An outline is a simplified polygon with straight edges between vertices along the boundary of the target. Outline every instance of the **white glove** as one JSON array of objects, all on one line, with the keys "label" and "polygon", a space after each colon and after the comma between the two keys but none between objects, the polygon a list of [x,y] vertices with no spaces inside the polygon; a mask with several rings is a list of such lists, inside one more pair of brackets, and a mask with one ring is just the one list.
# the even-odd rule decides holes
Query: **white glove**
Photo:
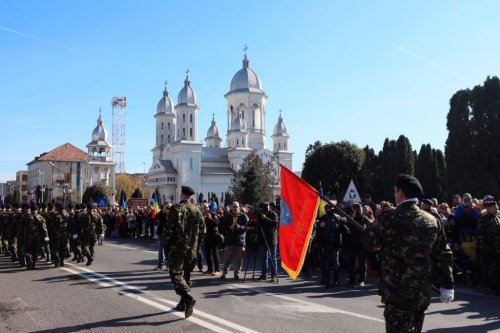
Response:
[{"label": "white glove", "polygon": [[448,304],[452,302],[454,299],[454,291],[455,290],[451,289],[440,288],[440,298],[441,302]]},{"label": "white glove", "polygon": [[74,240],[78,238],[78,235],[77,234],[73,234],[72,238],[74,239]]},{"label": "white glove", "polygon": [[103,240],[104,238],[104,234],[100,234],[99,237],[100,240]]},{"label": "white glove", "polygon": [[44,239],[46,243],[47,242],[49,241],[49,237],[45,237]]}]

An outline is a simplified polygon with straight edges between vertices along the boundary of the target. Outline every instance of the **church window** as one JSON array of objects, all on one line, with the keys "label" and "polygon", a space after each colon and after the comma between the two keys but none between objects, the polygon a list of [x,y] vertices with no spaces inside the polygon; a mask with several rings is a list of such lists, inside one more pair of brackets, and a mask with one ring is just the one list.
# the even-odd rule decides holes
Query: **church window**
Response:
[{"label": "church window", "polygon": [[193,116],[194,115],[190,114],[190,123],[194,122],[193,121]]},{"label": "church window", "polygon": [[161,143],[163,143],[163,135],[161,135]]},{"label": "church window", "polygon": [[190,129],[190,138],[194,137],[193,136],[193,131],[191,127]]},{"label": "church window", "polygon": [[185,138],[186,133],[185,132],[185,128],[183,128],[183,136],[181,137]]},{"label": "church window", "polygon": [[168,130],[170,130],[170,123],[168,121],[167,126]]},{"label": "church window", "polygon": [[170,140],[170,135],[168,135],[168,143],[172,142]]},{"label": "church window", "polygon": [[243,109],[242,114],[242,119],[245,119],[245,112]]},{"label": "church window", "polygon": [[193,167],[193,158],[190,158],[190,168],[192,171]]},{"label": "church window", "polygon": [[236,145],[239,145],[239,139],[236,139]]},{"label": "church window", "polygon": [[181,115],[183,116],[183,122],[186,122],[185,115],[186,114]]},{"label": "church window", "polygon": [[284,144],[284,149],[286,149],[286,141]]},{"label": "church window", "polygon": [[161,124],[161,130],[163,130],[163,121]]},{"label": "church window", "polygon": [[245,141],[246,140],[242,139],[242,145],[245,145]]},{"label": "church window", "polygon": [[279,147],[281,150],[281,143],[279,143]]},{"label": "church window", "polygon": [[253,110],[252,115],[252,127],[255,127],[255,112],[256,114],[255,110]]}]

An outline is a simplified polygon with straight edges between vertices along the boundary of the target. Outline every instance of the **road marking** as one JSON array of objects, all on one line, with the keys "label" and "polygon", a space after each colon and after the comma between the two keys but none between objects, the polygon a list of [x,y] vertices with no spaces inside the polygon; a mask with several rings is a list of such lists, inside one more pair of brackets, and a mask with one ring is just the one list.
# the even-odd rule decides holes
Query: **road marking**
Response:
[{"label": "road marking", "polygon": [[118,247],[132,250],[139,251],[154,253],[156,253],[159,251],[149,250],[139,249],[137,248],[121,245],[112,244],[108,243],[106,243],[106,245]]},{"label": "road marking", "polygon": [[323,305],[308,301],[277,294],[272,293],[264,289],[252,287],[240,284],[230,284],[226,286],[232,289],[236,289],[251,290],[265,295],[274,297],[292,302],[298,303],[307,306],[308,311],[312,309],[312,312],[319,312],[336,313],[343,314],[359,318],[382,323],[385,323],[385,321],[381,319],[357,313],[344,310]]},{"label": "road marking", "polygon": [[[64,270],[88,280],[106,287],[123,287],[125,290],[119,290],[118,292],[123,295],[131,298],[159,309],[173,314],[184,319],[184,314],[177,311],[173,308],[178,303],[157,296],[153,293],[131,285],[107,276],[84,267],[81,267],[68,263],[68,265],[77,268],[86,272],[86,273],[79,272],[65,267],[60,267]],[[202,311],[196,309],[195,314],[194,315],[208,319],[222,325],[226,326],[244,333],[259,333],[259,332]],[[227,333],[232,332],[225,329],[202,320],[195,317],[190,317],[189,320],[199,325],[214,331],[217,332]],[[144,294],[152,295],[153,298],[164,303],[171,305],[172,307],[167,307],[159,303],[138,295],[135,293],[128,293],[127,290],[135,291]]]}]

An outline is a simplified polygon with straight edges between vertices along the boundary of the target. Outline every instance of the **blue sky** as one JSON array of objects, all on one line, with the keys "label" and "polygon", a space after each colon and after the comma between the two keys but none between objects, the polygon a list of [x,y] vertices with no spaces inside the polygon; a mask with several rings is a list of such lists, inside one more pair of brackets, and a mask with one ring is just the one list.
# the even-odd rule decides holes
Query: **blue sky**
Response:
[{"label": "blue sky", "polygon": [[285,1],[26,1],[2,0],[0,6],[0,107],[2,142],[0,169],[0,181],[13,180],[17,170],[27,169],[26,164],[40,154],[68,141],[85,151],[101,107],[106,127],[112,132],[111,97],[124,94],[128,98],[125,163],[127,172],[143,172],[143,161],[148,169],[152,158],[150,150],[154,145],[154,114],[166,79],[174,102],[182,86],[187,66],[200,105],[199,138],[204,138],[214,112],[222,134],[226,132],[226,101],[223,96],[228,91],[231,78],[241,67],[244,44],[248,45],[249,66],[259,75],[268,96],[268,132],[269,136],[281,110],[291,137],[290,146],[294,153],[294,170],[301,170],[306,147],[317,139],[323,142],[348,140],[362,147],[367,144],[379,151],[386,137],[396,138],[401,134],[407,135],[416,150],[424,143],[443,149],[447,135],[446,120],[450,98],[457,90],[481,84],[487,76],[499,74],[500,2],[496,1]]}]

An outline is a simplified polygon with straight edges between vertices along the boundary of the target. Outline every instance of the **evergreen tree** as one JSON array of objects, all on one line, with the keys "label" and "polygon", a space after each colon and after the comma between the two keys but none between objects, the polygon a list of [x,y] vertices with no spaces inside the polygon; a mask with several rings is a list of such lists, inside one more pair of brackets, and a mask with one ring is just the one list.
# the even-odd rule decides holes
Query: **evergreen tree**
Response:
[{"label": "evergreen tree", "polygon": [[374,201],[376,201],[382,197],[382,192],[380,174],[379,156],[375,152],[374,150],[367,145],[367,146],[363,148],[365,158],[360,172],[360,176],[359,189],[363,191],[364,194],[371,194]]},{"label": "evergreen tree", "polygon": [[439,197],[441,190],[439,186],[439,174],[437,164],[434,157],[433,151],[430,144],[423,144],[418,155],[416,163],[415,172],[415,176],[420,182],[424,191],[424,197],[429,198]]},{"label": "evergreen tree", "polygon": [[275,167],[271,162],[265,163],[262,160],[257,154],[250,154],[244,158],[243,162],[240,168],[235,174],[231,182],[231,186],[230,188],[236,199],[242,204],[252,203],[267,201],[272,201],[273,197],[273,189],[277,182],[277,173]]},{"label": "evergreen tree", "polygon": [[99,199],[104,198],[108,198],[107,188],[99,184],[87,187],[83,194],[82,201],[82,203],[86,203],[88,205],[92,205],[92,203],[97,203]]},{"label": "evergreen tree", "polygon": [[470,107],[470,90],[460,90],[454,94],[450,100],[450,109],[447,116],[447,128],[449,132],[445,148],[445,155],[447,170],[447,195],[449,196],[454,193],[463,193],[467,191],[469,186],[468,179],[471,172],[473,162],[472,159],[471,133],[469,120],[471,116]]},{"label": "evergreen tree", "polygon": [[137,187],[133,193],[132,194],[131,198],[143,198],[143,194],[141,190]]},{"label": "evergreen tree", "polygon": [[414,153],[409,139],[402,134],[397,140],[393,140],[385,139],[382,151],[379,154],[380,173],[381,185],[382,200],[393,200],[394,192],[394,179],[400,174],[407,174],[414,175]]}]

